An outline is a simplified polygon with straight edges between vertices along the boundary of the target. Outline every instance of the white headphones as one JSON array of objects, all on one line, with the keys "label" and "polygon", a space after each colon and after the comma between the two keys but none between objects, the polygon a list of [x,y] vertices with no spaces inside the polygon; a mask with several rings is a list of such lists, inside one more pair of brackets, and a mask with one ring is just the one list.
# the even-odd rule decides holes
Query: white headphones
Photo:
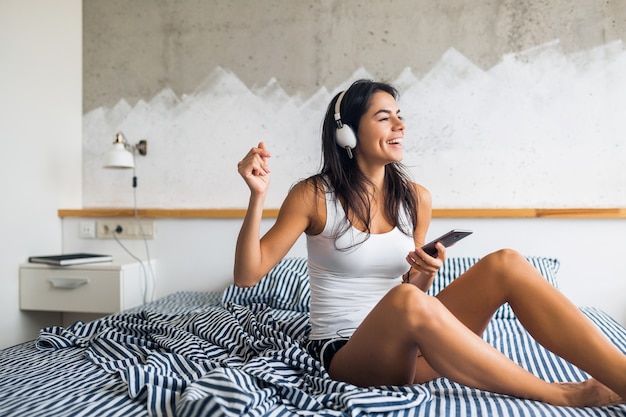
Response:
[{"label": "white headphones", "polygon": [[342,148],[346,150],[350,159],[354,158],[353,157],[352,151],[357,145],[357,139],[356,135],[353,130],[349,125],[343,123],[341,119],[340,110],[341,101],[347,90],[344,90],[339,96],[335,104],[335,108],[334,119],[337,125],[335,136],[337,145]]}]

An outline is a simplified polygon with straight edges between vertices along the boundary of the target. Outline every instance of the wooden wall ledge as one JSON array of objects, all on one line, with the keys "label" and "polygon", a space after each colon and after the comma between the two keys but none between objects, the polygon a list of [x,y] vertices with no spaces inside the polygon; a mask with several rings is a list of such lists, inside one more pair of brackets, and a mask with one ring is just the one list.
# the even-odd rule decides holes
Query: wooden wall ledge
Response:
[{"label": "wooden wall ledge", "polygon": [[[433,218],[608,218],[626,218],[626,208],[495,208],[445,208],[443,209],[433,209]],[[138,216],[142,218],[198,219],[236,219],[245,217],[246,209],[180,209],[145,208],[137,210]],[[133,217],[135,211],[131,208],[84,208],[80,209],[58,209],[58,216],[62,218],[67,217]],[[278,213],[278,209],[265,209],[264,218],[275,218]]]}]

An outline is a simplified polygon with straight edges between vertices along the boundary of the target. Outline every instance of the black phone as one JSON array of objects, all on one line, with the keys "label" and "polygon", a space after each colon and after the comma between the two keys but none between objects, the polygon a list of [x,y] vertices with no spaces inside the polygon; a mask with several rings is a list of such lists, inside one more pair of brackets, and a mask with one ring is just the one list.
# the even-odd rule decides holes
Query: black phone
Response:
[{"label": "black phone", "polygon": [[429,255],[433,257],[437,256],[437,250],[435,246],[437,242],[441,242],[445,247],[451,246],[460,240],[468,236],[474,231],[457,229],[453,229],[423,246],[422,249]]}]

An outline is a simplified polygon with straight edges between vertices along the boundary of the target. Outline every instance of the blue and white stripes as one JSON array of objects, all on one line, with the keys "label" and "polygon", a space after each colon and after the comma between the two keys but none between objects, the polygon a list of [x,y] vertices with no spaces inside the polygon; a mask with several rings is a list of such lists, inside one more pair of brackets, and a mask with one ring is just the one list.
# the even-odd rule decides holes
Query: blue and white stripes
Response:
[{"label": "blue and white stripes", "polygon": [[[442,378],[426,384],[413,386],[360,388],[330,379],[324,368],[303,349],[308,327],[308,313],[300,307],[292,310],[270,306],[248,295],[254,291],[235,291],[241,304],[235,303],[231,294],[178,293],[142,307],[85,324],[78,323],[66,329],[56,327],[43,330],[36,346],[31,342],[0,351],[0,416],[183,416],[412,416],[621,416],[626,414],[626,406],[578,409],[551,406],[470,389]],[[492,319],[483,337],[521,365],[544,379],[552,381],[575,381],[587,378],[584,373],[539,346],[526,332],[514,317]],[[599,310],[583,310],[593,322],[621,349],[626,352],[626,330]],[[283,297],[280,306],[285,307],[285,299],[300,302],[307,289],[302,285],[297,292]],[[273,298],[272,292],[266,288],[263,297]],[[467,266],[468,262],[460,261],[453,269]]]}]

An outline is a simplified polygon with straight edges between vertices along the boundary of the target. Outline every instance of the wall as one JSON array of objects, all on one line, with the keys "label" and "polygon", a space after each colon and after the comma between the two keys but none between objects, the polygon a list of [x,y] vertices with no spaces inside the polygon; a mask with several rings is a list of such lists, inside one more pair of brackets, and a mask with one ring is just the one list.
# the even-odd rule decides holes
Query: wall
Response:
[{"label": "wall", "polygon": [[248,198],[234,167],[248,149],[262,139],[272,153],[273,183],[267,199],[268,207],[277,207],[294,181],[315,172],[319,165],[320,123],[330,97],[359,77],[388,80],[400,87],[400,106],[408,126],[404,142],[405,160],[416,180],[431,189],[437,207],[598,207],[626,206],[626,152],[622,102],[626,92],[626,2],[581,0],[573,7],[569,1],[512,0],[439,2],[398,0],[381,2],[327,0],[318,2],[169,0],[162,2],[93,0],[85,3],[84,133],[83,203],[86,207],[131,205],[130,195],[118,189],[123,173],[100,170],[101,156],[119,129],[133,142],[149,138],[149,156],[138,161],[142,205],[154,207],[244,207]]},{"label": "wall", "polygon": [[[29,255],[86,249],[110,251],[120,258],[125,254],[114,242],[78,239],[78,219],[58,220],[57,208],[82,207],[81,154],[82,96],[81,1],[5,0],[0,3],[0,55],[4,58],[0,70],[0,127],[4,149],[0,156],[0,172],[5,199],[0,208],[0,234],[4,237],[0,259],[0,348],[35,337],[40,327],[61,322],[58,314],[20,312],[18,304],[18,264],[25,261]],[[622,300],[624,277],[620,257],[623,250],[624,221],[618,220],[498,220],[479,219],[470,221],[434,220],[431,232],[433,236],[450,227],[470,227],[478,232],[472,239],[452,249],[450,253],[475,255],[502,246],[516,247],[526,252],[560,257],[563,261],[561,276],[564,291],[580,305],[595,305],[604,308],[626,325],[626,318]],[[221,289],[230,282],[234,237],[239,225],[238,220],[158,220],[157,239],[150,242],[153,257],[158,259],[157,275],[160,296],[179,289]],[[497,55],[470,51],[463,33],[456,33],[460,51],[485,70],[500,61],[494,57],[513,49],[504,46],[509,43],[521,51],[556,38],[536,28],[562,28],[571,22],[567,19],[561,21],[559,15],[568,16],[581,12],[596,21],[560,40],[565,54],[623,38],[622,2],[609,1],[585,6],[561,13],[570,3],[550,2],[542,5],[553,11],[535,20],[535,30],[526,31],[526,36],[498,38]],[[245,65],[235,60],[247,58],[232,53],[233,67],[247,69],[241,78],[252,87],[257,79],[267,80],[277,67],[297,76],[299,72],[278,63],[267,74],[264,65]],[[114,189],[122,195],[121,205],[132,203],[128,173],[118,173],[121,182]],[[420,77],[448,48],[435,42],[436,49],[425,56],[426,65],[416,71]],[[351,71],[334,73],[331,65],[324,67],[330,84],[338,85],[350,75]],[[190,85],[175,89],[178,96],[191,92],[207,71],[188,77]],[[146,201],[143,191],[151,181],[140,169],[139,202]],[[163,88],[159,87],[128,99],[133,106],[138,97],[151,97]],[[140,257],[143,253],[142,243],[134,242],[130,246]],[[287,92],[294,94],[300,87],[285,82]],[[114,90],[114,99],[102,101],[103,105],[116,104],[119,93]],[[303,255],[304,249],[301,241],[294,250],[294,255]],[[231,36],[249,38],[248,33],[233,31]],[[167,194],[173,185],[164,190],[153,184],[155,191]],[[208,53],[204,56],[224,56],[227,47],[220,54]],[[113,138],[107,133],[102,135],[105,143]],[[142,13],[151,13],[158,9],[144,8]],[[147,158],[143,163],[163,163]],[[127,25],[139,31],[143,25]],[[121,83],[120,88],[127,92],[128,85]],[[132,66],[117,69],[136,71]],[[322,84],[315,82],[310,93]],[[93,0],[89,4],[107,4]],[[597,27],[604,27],[602,37]],[[252,77],[255,67],[260,73]],[[464,16],[472,15],[469,7]],[[327,6],[334,2],[318,2]],[[408,15],[413,26],[415,18]]]},{"label": "wall", "polygon": [[85,32],[84,47],[85,113],[102,106],[113,107],[122,97],[132,106],[142,100],[149,100],[168,86],[178,98],[196,91],[217,66],[232,71],[247,88],[262,87],[273,79],[286,90],[287,95],[312,96],[319,88],[339,86],[360,67],[364,67],[378,79],[394,80],[408,66],[420,78],[429,72],[449,49],[453,48],[483,71],[500,64],[503,55],[525,51],[558,39],[565,54],[571,54],[624,39],[626,4],[620,0],[580,0],[574,3],[562,0],[463,0],[434,2],[430,0],[391,0],[383,2],[364,0],[325,0],[290,2],[279,0],[250,1],[244,0],[169,0],[156,3],[151,0],[90,0],[84,3]]},{"label": "wall", "polygon": [[[624,236],[626,232],[626,222],[622,219],[575,219],[521,218],[517,219],[434,219],[427,237],[433,238],[452,228],[469,228],[475,233],[450,249],[447,256],[466,256],[481,257],[490,252],[507,247],[515,249],[526,255],[553,257],[562,261],[558,276],[561,290],[577,305],[601,308],[626,326],[626,306],[622,300],[626,290],[626,274],[623,268]],[[231,284],[235,241],[241,223],[240,219],[156,219],[156,239],[148,241],[150,257],[156,260],[156,297],[178,291],[219,291]],[[65,251],[93,251],[112,254],[119,259],[127,258],[128,254],[113,240],[91,240],[78,238],[78,229],[81,218],[64,218],[63,240]],[[135,255],[143,259],[147,258],[143,241],[124,240],[123,244]],[[301,238],[287,256],[306,256],[305,240]],[[267,218],[263,223],[262,232],[272,225],[272,220]]]},{"label": "wall", "polygon": [[0,235],[2,239],[0,258],[0,348],[34,338],[41,327],[58,323],[60,314],[20,312],[18,300],[18,265],[26,261],[29,255],[55,253],[62,251],[61,222],[56,213],[59,207],[81,207],[81,127],[82,107],[81,0],[67,0],[51,2],[45,0],[2,0],[0,4],[0,55],[2,59],[0,70],[0,128],[3,149],[0,153],[0,176],[2,183],[3,202],[0,206]]},{"label": "wall", "polygon": [[[619,1],[555,1],[513,0],[444,2],[396,0],[382,3],[330,0],[314,2],[172,0],[155,4],[151,1],[93,0],[85,3],[83,206],[129,207],[134,203],[129,172],[100,170],[101,158],[117,130],[123,130],[132,143],[146,137],[149,142],[148,156],[137,160],[137,202],[140,207],[245,207],[248,191],[236,172],[236,162],[259,140],[265,140],[272,151],[273,182],[266,205],[276,208],[293,182],[315,171],[319,163],[319,126],[330,97],[359,76],[393,81],[401,90],[401,108],[409,126],[405,142],[406,160],[416,179],[432,191],[436,207],[626,207],[626,174],[622,99],[626,94],[623,74],[626,69],[626,3]],[[561,289],[579,305],[598,305],[626,324],[626,311],[620,296],[625,288],[620,258],[624,220],[495,219],[435,219],[430,236],[452,227],[474,228],[475,236],[451,250],[450,254],[480,256],[501,247],[513,247],[529,255],[555,256],[562,260]],[[177,290],[219,290],[230,283],[234,243],[240,220],[157,220],[157,238],[149,243],[151,255],[157,259],[158,296]],[[126,256],[114,242],[77,239],[78,219],[64,219],[64,249],[100,250]],[[144,254],[143,243],[127,241],[137,254]],[[300,241],[291,254],[304,255],[304,245]]]}]

